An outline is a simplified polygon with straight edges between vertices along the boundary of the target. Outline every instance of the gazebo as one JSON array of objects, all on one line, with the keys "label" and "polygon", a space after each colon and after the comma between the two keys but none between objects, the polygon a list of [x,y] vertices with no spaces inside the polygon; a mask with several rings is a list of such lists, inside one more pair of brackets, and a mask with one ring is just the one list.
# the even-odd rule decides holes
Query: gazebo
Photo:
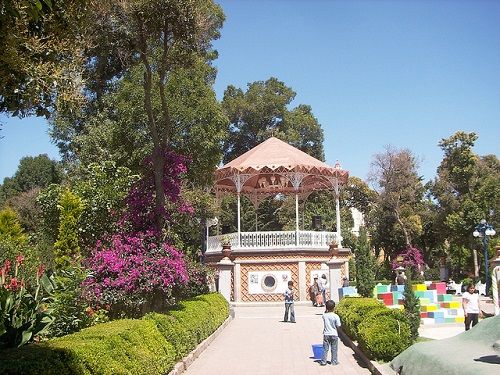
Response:
[{"label": "gazebo", "polygon": [[[300,300],[307,300],[307,286],[311,283],[314,276],[331,273],[328,263],[334,257],[340,265],[335,284],[340,284],[341,277],[348,274],[347,260],[350,250],[342,248],[342,240],[340,223],[339,190],[348,180],[348,171],[342,170],[339,163],[331,167],[275,137],[272,137],[218,169],[215,173],[214,189],[217,197],[226,194],[235,194],[237,198],[237,232],[208,237],[205,255],[205,263],[219,269],[219,289],[224,289],[220,282],[231,283],[226,293],[229,300],[235,302],[250,302],[277,301],[282,299],[281,295],[290,279],[298,288]],[[256,208],[264,199],[279,194],[295,196],[295,231],[267,231],[241,232],[241,195],[247,196]],[[299,220],[299,199],[304,200],[313,192],[321,190],[332,191],[336,200],[336,232],[301,230]],[[226,251],[223,256],[221,249],[225,241],[230,241],[231,252]],[[333,285],[333,279],[329,277],[330,289],[336,289],[337,285]]]}]

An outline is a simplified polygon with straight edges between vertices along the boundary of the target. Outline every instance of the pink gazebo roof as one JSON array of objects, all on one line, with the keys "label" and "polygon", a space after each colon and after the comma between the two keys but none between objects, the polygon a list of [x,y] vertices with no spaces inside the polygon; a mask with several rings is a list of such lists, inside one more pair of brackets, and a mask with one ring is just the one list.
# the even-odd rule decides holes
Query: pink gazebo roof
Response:
[{"label": "pink gazebo roof", "polygon": [[345,184],[348,177],[348,171],[342,170],[338,164],[334,168],[275,137],[271,137],[265,141],[218,169],[215,173],[215,189],[226,191],[236,191],[235,179],[239,176],[244,180],[241,192],[245,194],[268,194],[281,192],[285,193],[294,191],[293,182],[300,178],[299,192],[330,189],[333,180],[337,181],[341,184]]}]

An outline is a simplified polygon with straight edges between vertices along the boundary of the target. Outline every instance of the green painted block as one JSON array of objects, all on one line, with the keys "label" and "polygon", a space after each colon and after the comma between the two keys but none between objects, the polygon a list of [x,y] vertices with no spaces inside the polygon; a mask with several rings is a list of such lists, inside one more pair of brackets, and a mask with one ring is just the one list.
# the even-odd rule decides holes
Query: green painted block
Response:
[{"label": "green painted block", "polygon": [[450,294],[438,294],[437,297],[438,301],[441,302],[445,302],[452,301],[452,295]]},{"label": "green painted block", "polygon": [[386,293],[390,292],[390,285],[376,285],[376,293],[377,295],[382,293]]}]

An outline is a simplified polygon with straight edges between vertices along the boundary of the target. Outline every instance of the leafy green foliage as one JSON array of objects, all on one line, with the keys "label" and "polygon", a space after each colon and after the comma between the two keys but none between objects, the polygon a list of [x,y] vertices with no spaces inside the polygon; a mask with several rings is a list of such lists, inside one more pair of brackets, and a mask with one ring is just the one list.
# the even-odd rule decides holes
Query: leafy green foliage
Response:
[{"label": "leafy green foliage", "polygon": [[13,243],[17,245],[24,245],[27,241],[27,237],[24,233],[23,229],[21,226],[16,212],[9,208],[5,208],[0,211],[0,237],[5,240],[8,240]]},{"label": "leafy green foliage", "polygon": [[276,78],[272,77],[265,81],[259,81],[248,84],[248,88],[246,92],[231,85],[225,90],[222,104],[230,122],[230,135],[224,146],[225,151],[224,162],[229,162],[267,139],[273,135],[282,140],[320,160],[324,160],[323,139],[323,132],[319,123],[312,113],[311,107],[303,104],[291,110],[287,108],[295,97],[296,93]]},{"label": "leafy green foliage", "polygon": [[78,221],[84,208],[84,205],[80,198],[73,194],[69,189],[65,189],[61,194],[59,198],[58,207],[60,214],[58,239],[54,244],[54,251],[56,256],[55,260],[57,267],[65,267],[71,264],[72,262],[80,257],[80,247],[78,241]]},{"label": "leafy green foliage", "polygon": [[421,216],[424,188],[420,177],[417,172],[418,162],[409,149],[396,149],[392,147],[387,147],[384,153],[376,154],[373,159],[371,167],[371,179],[379,188],[379,200],[370,220],[374,228],[372,235],[373,244],[378,248],[384,248],[385,256],[392,259],[400,249],[410,246],[415,238],[420,236],[422,232],[422,223]]},{"label": "leafy green foliage", "polygon": [[139,320],[125,319],[97,325],[72,334],[35,345],[3,351],[0,366],[0,373],[19,373],[33,375],[41,373],[48,374],[79,374],[88,375],[97,373],[109,375],[127,373],[146,374],[169,373],[181,356],[192,350],[205,338],[216,330],[229,315],[229,306],[221,294],[210,294],[197,297],[189,301],[182,302],[176,311],[169,314],[150,314]]},{"label": "leafy green foliage", "polygon": [[81,37],[82,28],[86,23],[90,0],[65,1],[36,0],[3,0],[0,15],[0,43],[2,50],[0,57],[0,112],[6,112],[14,116],[23,116],[32,114],[48,116],[58,100],[60,104],[70,105],[79,102],[81,98],[80,76],[83,69],[80,51],[85,39]]},{"label": "leafy green foliage", "polygon": [[413,342],[416,341],[419,335],[418,330],[421,321],[420,314],[420,307],[419,298],[415,294],[413,290],[412,274],[411,269],[407,277],[403,294],[404,300],[403,304],[405,309],[404,312],[408,319],[411,335],[411,339]]},{"label": "leafy green foliage", "polygon": [[75,266],[65,269],[58,270],[54,278],[56,289],[53,295],[53,300],[49,306],[52,311],[52,315],[55,321],[50,325],[47,335],[51,337],[57,337],[66,335],[80,330],[89,326],[107,321],[107,311],[101,308],[96,311],[88,305],[82,297],[82,289],[81,285],[87,276],[86,270],[79,266]]},{"label": "leafy green foliage", "polygon": [[359,344],[365,354],[372,359],[376,360],[389,361],[410,346],[412,342],[411,338],[410,329],[408,324],[403,317],[387,313],[369,315],[369,316],[359,324],[358,333]]},{"label": "leafy green foliage", "polygon": [[21,255],[16,258],[14,273],[11,272],[11,263],[7,259],[0,270],[0,348],[11,347],[19,347],[31,341],[38,335],[42,334],[53,321],[51,310],[47,309],[47,304],[51,299],[51,295],[54,290],[54,283],[41,268],[37,272],[36,285],[31,289],[24,279],[20,278],[19,270],[23,263],[24,259]]},{"label": "leafy green foliage", "polygon": [[[500,162],[494,154],[480,157],[473,152],[474,144],[478,138],[475,133],[468,133],[459,131],[448,138],[442,139],[439,145],[445,154],[439,168],[437,177],[429,186],[431,194],[435,199],[439,209],[433,224],[434,230],[440,234],[439,239],[447,244],[444,255],[449,255],[453,266],[452,273],[458,278],[470,273],[473,267],[473,261],[471,248],[481,249],[481,241],[475,241],[471,235],[475,226],[484,218],[497,229],[499,224],[497,217],[497,213],[500,208],[500,187],[498,183],[500,176]],[[497,239],[490,241],[490,255],[492,255]]]},{"label": "leafy green foliage", "polygon": [[100,164],[92,163],[85,168],[81,172],[75,179],[73,185],[73,191],[84,203],[83,210],[79,219],[79,237],[82,246],[86,251],[94,246],[97,240],[101,238],[108,233],[114,233],[117,229],[116,223],[123,213],[125,206],[125,200],[130,188],[134,182],[138,181],[139,176],[135,175],[126,167],[120,167],[111,161],[105,161]]},{"label": "leafy green foliage", "polygon": [[357,340],[364,353],[373,359],[388,361],[412,344],[408,319],[404,313],[400,311],[389,309],[380,302],[372,298],[346,297],[339,302],[336,310],[341,319],[344,332],[353,340]]},{"label": "leafy green foliage", "polygon": [[371,251],[367,236],[366,230],[363,226],[360,230],[360,234],[357,241],[357,246],[355,252],[356,272],[357,290],[360,295],[364,297],[371,297],[373,293],[373,289],[375,285],[375,261],[371,253]]},{"label": "leafy green foliage", "polygon": [[368,313],[376,309],[386,308],[382,303],[373,298],[346,297],[341,300],[337,306],[336,311],[340,317],[342,322],[342,326],[347,335],[353,339],[356,340],[358,336],[358,327]]}]

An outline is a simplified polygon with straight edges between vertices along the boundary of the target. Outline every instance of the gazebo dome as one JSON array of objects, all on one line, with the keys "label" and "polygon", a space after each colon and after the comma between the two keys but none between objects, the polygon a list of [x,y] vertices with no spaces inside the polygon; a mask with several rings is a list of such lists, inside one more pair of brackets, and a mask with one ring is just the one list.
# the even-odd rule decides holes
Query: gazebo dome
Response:
[{"label": "gazebo dome", "polygon": [[319,190],[331,189],[336,184],[345,184],[348,177],[348,171],[342,170],[339,164],[333,167],[274,137],[272,137],[218,169],[215,174],[215,187],[217,191],[236,192],[247,195],[253,195],[281,193],[308,192]]}]

